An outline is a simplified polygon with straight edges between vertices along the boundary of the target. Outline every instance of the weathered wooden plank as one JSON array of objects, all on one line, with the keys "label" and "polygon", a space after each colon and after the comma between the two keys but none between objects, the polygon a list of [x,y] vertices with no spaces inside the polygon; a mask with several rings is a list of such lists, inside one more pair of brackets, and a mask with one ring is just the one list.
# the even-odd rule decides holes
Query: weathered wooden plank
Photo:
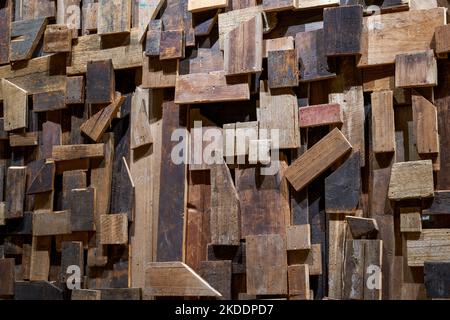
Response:
[{"label": "weathered wooden plank", "polygon": [[343,110],[339,104],[321,104],[323,105],[318,105],[303,107],[299,108],[299,117],[300,119],[299,124],[300,128],[308,128],[320,126],[337,125],[341,125],[343,122]]},{"label": "weathered wooden plank", "polygon": [[426,204],[424,209],[422,213],[425,215],[433,215],[435,214],[439,215],[446,214],[450,214],[450,192],[446,191],[436,191],[434,194],[434,198],[430,201],[431,203]]},{"label": "weathered wooden plank", "polygon": [[275,234],[269,235],[250,236],[246,237],[246,257],[247,261],[246,265],[247,273],[247,293],[255,295],[284,294],[288,294],[287,281],[287,266],[286,247],[285,240],[279,235]]},{"label": "weathered wooden plank", "polygon": [[16,21],[12,22],[11,27],[10,61],[14,61],[27,60],[31,58],[34,52],[37,47],[39,42],[42,37],[46,27],[47,23],[47,19],[37,18],[39,19]]},{"label": "weathered wooden plank", "polygon": [[232,261],[228,260],[224,260],[220,261],[201,261],[199,275],[209,284],[219,292],[221,293],[222,297],[219,299],[227,300],[231,300],[232,286]]},{"label": "weathered wooden plank", "polygon": [[97,27],[99,35],[108,34],[113,34],[126,32],[130,32],[131,28],[131,1],[127,0],[99,0],[98,9]]},{"label": "weathered wooden plank", "polygon": [[99,61],[89,61],[87,65],[86,84],[86,102],[93,104],[111,103],[114,101],[115,93],[115,80],[113,64],[111,59],[107,60]]},{"label": "weathered wooden plank", "polygon": [[45,31],[44,36],[44,52],[50,53],[67,52],[71,52],[72,42],[72,34],[70,30],[67,25],[48,25]]},{"label": "weathered wooden plank", "polygon": [[340,0],[295,0],[295,5],[296,9],[301,9],[305,10],[308,9],[324,7],[333,6],[337,6],[340,4]]},{"label": "weathered wooden plank", "polygon": [[70,211],[51,212],[49,211],[35,211],[33,214],[33,236],[47,236],[65,234],[71,234],[71,215]]},{"label": "weathered wooden plank", "polygon": [[439,153],[440,147],[439,142],[438,123],[437,110],[435,106],[420,94],[413,90],[412,100],[413,117],[416,141],[417,151],[420,154],[435,154]]},{"label": "weathered wooden plank", "polygon": [[448,261],[450,258],[450,243],[449,239],[450,231],[449,229],[423,229],[419,236],[412,234],[407,237],[407,252],[408,266],[415,267],[424,266],[425,261],[430,262]]},{"label": "weathered wooden plank", "polygon": [[386,90],[395,90],[395,65],[393,64],[391,65],[386,65],[370,67],[364,68],[362,72],[363,76],[363,86],[364,92],[372,92]]},{"label": "weathered wooden plank", "polygon": [[15,281],[15,292],[14,299],[17,300],[63,300],[63,291],[55,285],[47,281],[37,281],[33,282],[19,281]]},{"label": "weathered wooden plank", "polygon": [[94,231],[94,218],[96,191],[94,188],[84,188],[82,189],[72,189],[70,197],[71,223],[72,231]]},{"label": "weathered wooden plank", "polygon": [[26,182],[26,167],[10,167],[7,169],[6,190],[7,190],[5,199],[6,201],[6,210],[5,219],[12,219],[19,218],[23,217],[24,209],[25,192]]},{"label": "weathered wooden plank", "polygon": [[[177,74],[178,74],[177,60],[170,60],[160,61],[158,57],[153,57],[143,56],[143,64],[142,68],[143,72],[142,79],[142,88],[150,88],[154,89],[159,88],[168,88],[176,86],[176,81],[178,78]],[[159,48],[158,53],[159,55]]]},{"label": "weathered wooden plank", "polygon": [[446,299],[450,298],[450,285],[449,281],[450,277],[450,262],[425,262],[424,269],[424,280],[426,289],[427,297],[429,298]]},{"label": "weathered wooden plank", "polygon": [[268,55],[269,51],[286,50],[293,50],[294,48],[294,38],[291,36],[287,37],[286,37],[271,39],[264,39],[263,42],[263,58],[268,58]]},{"label": "weathered wooden plank", "polygon": [[221,297],[222,295],[198,275],[188,266],[181,262],[154,262],[148,264],[145,271],[145,281],[146,285],[144,289],[143,289],[146,294],[153,296],[176,296],[180,297],[189,296],[200,296]]},{"label": "weathered wooden plank", "polygon": [[13,258],[3,259],[3,256],[0,260],[0,296],[14,296],[15,271],[15,259]]},{"label": "weathered wooden plank", "polygon": [[298,80],[299,76],[298,65],[298,61],[296,52],[293,48],[292,50],[286,50],[268,51],[268,81],[270,89],[293,87],[297,87],[299,82]]},{"label": "weathered wooden plank", "polygon": [[299,191],[332,165],[350,151],[353,148],[338,128],[334,130],[296,160],[290,165],[285,174],[288,180],[297,191]]},{"label": "weathered wooden plank", "polygon": [[102,245],[115,244],[128,244],[128,218],[127,214],[104,214],[100,216],[100,242]]},{"label": "weathered wooden plank", "polygon": [[160,52],[160,43],[162,26],[162,22],[159,18],[159,20],[151,20],[148,24],[148,29],[146,37],[146,51],[145,49],[146,56],[159,56]]},{"label": "weathered wooden plank", "polygon": [[342,299],[343,289],[343,274],[345,251],[345,245],[347,234],[347,222],[342,214],[329,214],[328,227],[328,235],[327,233],[328,240],[328,297],[335,299]]},{"label": "weathered wooden plank", "polygon": [[345,161],[339,168],[325,179],[325,211],[328,213],[341,213],[354,214],[358,206],[360,200],[361,186],[362,186],[360,168],[360,157],[358,153],[354,153],[350,158]]},{"label": "weathered wooden plank", "polygon": [[55,91],[51,92],[47,92],[35,94],[33,96],[33,112],[44,112],[60,110],[66,108],[65,101],[65,95],[64,91]]},{"label": "weathered wooden plank", "polygon": [[388,153],[395,152],[395,123],[393,102],[393,91],[376,91],[371,94],[372,118],[372,147],[374,153]]},{"label": "weathered wooden plank", "polygon": [[166,31],[162,31],[160,37],[160,47],[159,58],[160,60],[183,59],[185,56],[184,31],[182,30],[170,30]]},{"label": "weathered wooden plank", "polygon": [[99,290],[85,289],[74,289],[76,290],[72,290],[71,296],[71,300],[83,300],[81,301],[88,300],[101,300],[101,291]]},{"label": "weathered wooden plank", "polygon": [[101,292],[101,300],[116,300],[120,301],[127,300],[141,300],[141,288],[105,288],[100,290]]},{"label": "weathered wooden plank", "polygon": [[133,20],[133,27],[138,27],[140,32],[139,39],[143,39],[143,37],[148,29],[149,21],[150,21],[156,18],[161,8],[164,4],[165,0],[135,0],[133,3],[134,6],[132,14]]},{"label": "weathered wooden plank", "polygon": [[441,54],[450,52],[450,29],[449,25],[444,25],[442,26],[438,26],[435,30],[436,54]]},{"label": "weathered wooden plank", "polygon": [[434,193],[433,169],[431,160],[425,160],[423,161],[414,161],[398,163],[395,163],[392,168],[389,186],[389,200],[399,200],[419,198],[424,198],[433,197]]},{"label": "weathered wooden plank", "polygon": [[363,7],[360,5],[356,5],[352,6],[346,6],[334,8],[324,8],[324,29],[325,52],[327,56],[359,55],[361,52],[361,36],[363,28]]},{"label": "weathered wooden plank", "polygon": [[0,64],[9,64],[10,48],[11,29],[12,13],[12,9],[13,5],[12,0],[7,0],[0,3]]},{"label": "weathered wooden plank", "polygon": [[41,237],[33,236],[32,243],[31,255],[30,274],[30,281],[47,281],[49,277],[50,265],[50,256],[52,237],[50,236],[43,236]]},{"label": "weathered wooden plank", "polygon": [[288,251],[299,250],[311,250],[311,229],[309,224],[304,225],[298,225],[288,226],[286,232],[286,245]]},{"label": "weathered wooden plank", "polygon": [[422,230],[422,225],[421,212],[420,208],[416,207],[404,207],[400,208],[400,232],[404,233],[407,232],[419,232],[419,234]]},{"label": "weathered wooden plank", "polygon": [[396,87],[404,88],[415,87],[422,87],[437,86],[437,64],[433,50],[427,50],[411,53],[398,54],[395,58],[395,83]]},{"label": "weathered wooden plank", "polygon": [[224,8],[228,6],[228,0],[189,0],[188,3],[188,10],[195,13],[210,10]]},{"label": "weathered wooden plank", "polygon": [[103,143],[98,144],[70,145],[54,145],[52,153],[52,158],[56,161],[74,160],[88,158],[100,158],[104,157],[105,153],[105,147]]},{"label": "weathered wooden plank", "polygon": [[26,91],[5,79],[2,79],[2,92],[4,96],[3,104],[4,106],[4,131],[11,131],[17,129],[26,128],[28,124],[27,122],[28,100],[28,96]]},{"label": "weathered wooden plank", "polygon": [[66,80],[66,87],[65,94],[66,98],[65,103],[68,104],[80,104],[84,103],[85,95],[84,91],[85,85],[84,77],[82,76],[73,76],[71,77],[67,77]]},{"label": "weathered wooden plank", "polygon": [[370,239],[376,237],[379,231],[376,219],[359,217],[346,216],[346,220],[354,240],[355,239],[359,239],[364,236]]},{"label": "weathered wooden plank", "polygon": [[226,75],[233,75],[253,73],[262,71],[263,27],[263,22],[262,17],[260,14],[247,21],[242,23],[236,28],[225,34],[224,39],[224,67]]},{"label": "weathered wooden plank", "polygon": [[16,134],[10,134],[10,147],[15,147],[38,146],[38,132],[26,132],[28,133]]},{"label": "weathered wooden plank", "polygon": [[301,300],[310,300],[311,296],[310,297],[309,266],[310,265],[304,264],[300,265],[292,265],[288,266],[288,273],[289,293],[290,299]]},{"label": "weathered wooden plank", "polygon": [[268,12],[275,11],[282,11],[287,10],[294,9],[294,7],[296,0],[263,0],[262,2],[263,10]]}]

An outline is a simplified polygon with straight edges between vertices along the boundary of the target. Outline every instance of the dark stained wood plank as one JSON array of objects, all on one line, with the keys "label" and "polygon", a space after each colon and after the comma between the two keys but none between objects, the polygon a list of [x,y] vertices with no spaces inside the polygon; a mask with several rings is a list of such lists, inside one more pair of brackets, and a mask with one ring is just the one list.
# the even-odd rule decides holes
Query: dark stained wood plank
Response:
[{"label": "dark stained wood plank", "polygon": [[93,188],[85,188],[83,189],[72,189],[71,192],[70,199],[71,221],[72,231],[95,231],[94,225],[95,189]]},{"label": "dark stained wood plank", "polygon": [[151,20],[148,25],[148,29],[146,37],[146,48],[145,52],[147,56],[159,56],[160,54],[160,42],[161,38],[162,22],[161,20]]},{"label": "dark stained wood plank", "polygon": [[220,261],[201,261],[199,275],[215,289],[223,295],[219,299],[227,300],[231,300],[232,282],[232,261],[228,260],[224,260]]},{"label": "dark stained wood plank", "polygon": [[55,165],[54,161],[49,160],[45,162],[34,177],[27,189],[27,194],[29,195],[33,194],[49,192],[54,190]]},{"label": "dark stained wood plank", "polygon": [[72,76],[66,78],[66,99],[65,103],[68,104],[80,104],[84,103],[85,95],[84,90],[85,92],[85,85],[84,76]]},{"label": "dark stained wood plank", "polygon": [[10,57],[10,61],[14,61],[27,60],[31,58],[38,45],[38,44],[44,33],[47,23],[47,19],[37,18],[39,19],[30,20],[14,21],[11,25],[11,34]]},{"label": "dark stained wood plank", "polygon": [[0,65],[9,63],[10,49],[11,26],[12,16],[12,0],[6,0],[0,2]]},{"label": "dark stained wood plank", "polygon": [[15,292],[14,299],[17,300],[63,300],[63,291],[55,285],[47,281],[37,281],[31,282],[15,281]]},{"label": "dark stained wood plank", "polygon": [[90,61],[87,63],[86,84],[86,102],[93,104],[109,104],[114,101],[115,91],[115,75],[113,66],[111,58],[110,60],[96,61]]},{"label": "dark stained wood plank", "polygon": [[268,51],[268,79],[270,88],[279,88],[294,87],[298,86],[298,61],[296,52],[293,48],[292,50],[288,50]]}]

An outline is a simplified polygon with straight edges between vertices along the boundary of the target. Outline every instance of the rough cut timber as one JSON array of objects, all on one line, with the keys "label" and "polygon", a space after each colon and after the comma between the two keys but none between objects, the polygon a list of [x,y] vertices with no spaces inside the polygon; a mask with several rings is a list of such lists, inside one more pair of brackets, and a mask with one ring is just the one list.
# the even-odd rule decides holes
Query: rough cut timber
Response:
[{"label": "rough cut timber", "polygon": [[70,52],[72,43],[72,35],[70,30],[67,25],[48,25],[45,31],[44,36],[44,51],[49,53],[66,52]]},{"label": "rough cut timber", "polygon": [[105,214],[100,216],[100,243],[103,245],[124,244],[128,243],[128,214]]},{"label": "rough cut timber", "polygon": [[90,61],[87,63],[86,84],[86,103],[96,104],[111,103],[114,101],[115,91],[115,81],[113,64],[111,59],[107,60],[99,61]]},{"label": "rough cut timber", "polygon": [[149,24],[148,25],[148,29],[146,37],[146,50],[145,52],[147,56],[159,56],[160,52],[160,43],[162,26],[162,22],[159,18],[159,20],[151,20]]},{"label": "rough cut timber", "polygon": [[[177,74],[177,59],[161,61],[156,57],[147,57],[146,55],[143,59],[142,73],[143,71],[142,87],[147,89],[148,88],[154,89],[161,88],[171,88],[176,86]],[[159,46],[158,48],[158,56],[159,54]]]},{"label": "rough cut timber", "polygon": [[31,282],[25,281],[15,281],[15,288],[14,299],[17,300],[63,300],[63,293],[62,289],[51,283],[47,281],[35,281]]},{"label": "rough cut timber", "polygon": [[294,48],[294,37],[290,36],[289,37],[285,37],[272,39],[264,39],[263,42],[263,58],[268,58],[268,55],[270,51],[284,50],[293,50]]},{"label": "rough cut timber", "polygon": [[37,18],[39,19],[29,20],[15,21],[11,23],[11,33],[10,56],[10,61],[14,61],[27,60],[31,58],[34,52],[37,47],[39,42],[42,37],[46,27],[47,23],[47,19]]},{"label": "rough cut timber", "polygon": [[286,231],[287,243],[286,243],[288,251],[299,250],[311,250],[311,230],[310,225],[306,224],[307,225],[298,225],[288,226]]},{"label": "rough cut timber", "polygon": [[446,24],[445,8],[435,8],[426,10],[418,10],[386,14],[384,15],[375,15],[365,18],[365,25],[367,25],[367,30],[363,34],[365,44],[363,50],[358,66],[362,67],[380,65],[391,64],[395,62],[396,55],[400,54],[416,52],[430,49],[434,35],[436,27]]},{"label": "rough cut timber", "polygon": [[291,300],[310,300],[311,296],[310,287],[310,282],[309,265],[305,264],[300,265],[292,265],[288,266],[288,276],[289,298]]},{"label": "rough cut timber", "polygon": [[436,191],[432,200],[431,201],[431,205],[426,205],[425,209],[423,210],[423,214],[426,215],[432,215],[436,214],[439,215],[446,214],[450,214],[450,192],[446,191]]},{"label": "rough cut timber", "polygon": [[354,214],[358,206],[360,200],[361,184],[362,186],[360,168],[360,157],[358,151],[352,155],[334,172],[325,179],[325,211],[328,213],[339,213]]},{"label": "rough cut timber", "polygon": [[7,0],[0,3],[0,64],[9,64],[11,30],[12,12],[13,4],[12,0]]},{"label": "rough cut timber", "polygon": [[18,134],[10,134],[10,146],[13,147],[38,146],[38,132],[28,132],[30,133]]},{"label": "rough cut timber", "polygon": [[450,233],[450,229],[423,229],[420,235],[412,234],[407,237],[407,262],[409,267],[423,267],[425,262],[429,262],[450,261],[450,242],[449,237]]},{"label": "rough cut timber", "polygon": [[51,92],[47,92],[35,94],[33,96],[33,112],[44,112],[60,110],[66,108],[65,101],[65,95],[64,91],[55,91]]},{"label": "rough cut timber", "polygon": [[246,251],[247,285],[247,293],[253,295],[280,295],[288,293],[287,282],[287,268],[286,245],[285,240],[279,235],[272,235],[251,236],[246,237]]},{"label": "rough cut timber", "polygon": [[434,105],[421,95],[416,92],[413,92],[412,97],[412,103],[414,127],[417,147],[417,152],[420,154],[435,154],[439,153],[439,140],[438,125],[437,110]]},{"label": "rough cut timber", "polygon": [[0,289],[0,297],[10,296],[14,296],[15,271],[15,259],[13,258],[4,259],[3,257],[0,257],[0,284],[1,282]]},{"label": "rough cut timber", "polygon": [[217,72],[182,75],[176,76],[175,103],[180,104],[193,104],[217,102],[248,100],[250,99],[250,93],[249,80],[246,75],[237,77],[227,77],[223,71]]},{"label": "rough cut timber", "polygon": [[428,298],[442,299],[446,299],[450,298],[450,262],[425,262],[424,267],[424,281]]},{"label": "rough cut timber", "polygon": [[235,29],[225,34],[224,39],[224,65],[226,76],[252,73],[256,73],[262,71],[263,40],[263,24],[262,15],[258,14],[253,18],[245,22],[243,22]]},{"label": "rough cut timber", "polygon": [[294,0],[295,8],[304,10],[308,9],[325,7],[332,6],[336,6],[340,5],[340,0]]},{"label": "rough cut timber", "polygon": [[395,151],[395,125],[393,99],[393,91],[378,91],[371,94],[372,112],[372,147],[374,153],[391,153]]},{"label": "rough cut timber", "polygon": [[97,23],[98,34],[113,34],[126,32],[130,32],[131,24],[131,1],[127,0],[98,0],[98,14]]},{"label": "rough cut timber", "polygon": [[212,245],[223,245],[227,246],[234,245],[239,245],[241,237],[240,234],[240,215],[239,198],[231,175],[228,166],[225,164],[216,164],[211,169],[211,206],[210,219],[211,241]]},{"label": "rough cut timber", "polygon": [[95,231],[94,220],[94,210],[96,198],[96,193],[94,188],[84,188],[82,189],[72,189],[70,196],[71,225],[72,232],[77,231]]},{"label": "rough cut timber", "polygon": [[83,276],[84,274],[84,254],[83,243],[80,241],[63,241],[61,245],[61,268],[60,275],[61,283],[66,283],[67,279],[72,275],[73,271],[71,270],[74,266],[78,266],[80,269],[80,275]]},{"label": "rough cut timber", "polygon": [[54,189],[55,166],[55,162],[51,160],[47,160],[39,169],[39,170],[31,181],[28,181],[27,195],[34,194],[49,192],[53,191]]},{"label": "rough cut timber", "polygon": [[444,25],[436,28],[435,32],[435,36],[436,48],[435,50],[437,54],[441,54],[450,52],[450,26],[448,25]]},{"label": "rough cut timber", "polygon": [[159,59],[162,60],[179,59],[183,59],[185,56],[184,30],[170,30],[168,31],[162,31],[160,37],[160,48]]},{"label": "rough cut timber", "polygon": [[420,233],[422,230],[422,223],[421,212],[420,208],[416,207],[403,207],[401,208],[400,209],[400,230],[402,233],[413,232]]},{"label": "rough cut timber", "polygon": [[1,87],[1,91],[5,97],[3,101],[4,123],[4,131],[10,131],[18,129],[26,128],[28,119],[27,113],[28,107],[28,95],[26,91],[5,79],[2,79]]},{"label": "rough cut timber", "polygon": [[219,299],[230,300],[232,296],[232,261],[228,260],[219,260],[217,261],[202,261],[200,265],[200,269],[199,274],[205,281],[218,291],[223,296]]},{"label": "rough cut timber", "polygon": [[337,125],[341,125],[343,122],[343,112],[341,106],[338,104],[323,104],[319,105],[302,107],[299,110],[299,114],[300,120],[299,124],[300,128],[308,128],[320,126]]},{"label": "rough cut timber", "polygon": [[15,219],[23,217],[24,211],[25,190],[26,186],[26,167],[14,167],[12,166],[7,169],[6,184],[6,190],[7,190],[5,199],[6,201],[6,208],[5,219]]},{"label": "rough cut timber", "polygon": [[418,52],[402,54],[398,54],[395,59],[395,85],[399,88],[422,87],[437,86],[437,63],[432,50]]},{"label": "rough cut timber", "polygon": [[389,186],[389,194],[388,196],[390,200],[402,200],[418,198],[426,198],[434,196],[434,191],[433,168],[431,160],[425,160],[423,161],[414,161],[398,163],[395,163],[392,168]]},{"label": "rough cut timber", "polygon": [[295,4],[296,0],[263,0],[262,3],[263,6],[263,10],[268,12],[273,11],[281,11],[293,9]]},{"label": "rough cut timber", "polygon": [[71,227],[71,212],[69,211],[54,212],[44,211],[37,211],[33,213],[33,236],[49,236],[54,235],[69,234],[72,232]]},{"label": "rough cut timber", "polygon": [[195,13],[198,12],[206,11],[215,9],[226,8],[228,5],[229,0],[188,0],[188,10]]},{"label": "rough cut timber", "polygon": [[334,8],[324,8],[324,39],[326,46],[325,52],[327,56],[357,55],[361,54],[361,36],[363,28],[363,8],[360,4],[353,6],[346,6]]},{"label": "rough cut timber", "polygon": [[171,296],[180,297],[193,297],[197,296],[216,297],[222,297],[221,293],[216,290],[212,287],[193,270],[188,266],[181,262],[156,262],[147,264],[145,272],[145,284],[144,293],[152,296],[167,297]]},{"label": "rough cut timber", "polygon": [[96,300],[101,300],[101,292],[100,290],[82,289],[74,289],[76,290],[72,290],[71,296],[71,300],[79,300],[83,301]]},{"label": "rough cut timber", "polygon": [[315,178],[322,173],[340,159],[353,148],[343,135],[339,129],[335,129],[296,160],[289,166],[285,173],[285,175],[288,180],[297,191],[299,191],[307,185]]},{"label": "rough cut timber", "polygon": [[296,52],[293,48],[292,50],[284,50],[268,51],[268,77],[269,87],[272,89],[292,87],[298,86],[298,82],[299,77],[298,72],[298,62]]},{"label": "rough cut timber", "polygon": [[70,34],[70,38],[78,38],[78,32],[81,28],[82,17],[81,16],[81,9],[80,5],[82,0],[57,0],[57,7],[56,20],[57,24],[62,25],[66,25],[69,30]]},{"label": "rough cut timber", "polygon": [[104,146],[103,142],[99,144],[79,145],[57,145],[53,146],[52,157],[55,161],[75,160],[79,159],[90,158],[99,158],[104,157],[105,153]]},{"label": "rough cut timber", "polygon": [[351,233],[354,239],[359,239],[364,236],[370,239],[375,237],[378,233],[379,229],[376,220],[371,218],[364,218],[360,217],[346,216],[347,223],[349,227]]}]

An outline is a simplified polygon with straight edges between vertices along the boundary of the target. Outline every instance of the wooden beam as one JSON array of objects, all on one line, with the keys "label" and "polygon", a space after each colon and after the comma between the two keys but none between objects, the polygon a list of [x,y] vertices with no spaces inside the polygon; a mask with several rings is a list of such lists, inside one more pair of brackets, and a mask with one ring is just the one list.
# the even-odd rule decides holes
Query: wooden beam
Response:
[{"label": "wooden beam", "polygon": [[52,153],[52,157],[55,161],[59,161],[74,160],[88,158],[102,158],[105,154],[104,146],[103,142],[98,144],[92,144],[86,145],[88,144],[78,145],[54,145]]},{"label": "wooden beam", "polygon": [[162,60],[180,59],[184,59],[185,55],[184,30],[169,30],[167,31],[162,31],[160,37],[160,48],[159,59]]},{"label": "wooden beam", "polygon": [[64,91],[61,90],[57,91],[47,92],[35,94],[33,96],[33,112],[44,112],[60,110],[66,108],[65,99],[65,95]]},{"label": "wooden beam", "polygon": [[334,130],[296,160],[287,168],[285,175],[288,180],[297,191],[299,191],[319,175],[350,151],[353,148],[338,128]]},{"label": "wooden beam", "polygon": [[309,224],[304,225],[298,225],[288,226],[286,232],[286,238],[287,236],[286,245],[288,251],[299,250],[311,250],[311,229]]},{"label": "wooden beam", "polygon": [[66,91],[65,98],[66,98],[65,103],[68,104],[80,104],[84,103],[85,95],[84,91],[85,87],[85,85],[84,76],[73,76],[71,77],[67,77],[66,80],[66,88],[65,93]]},{"label": "wooden beam", "polygon": [[420,208],[416,207],[401,207],[400,210],[400,232],[405,233],[413,232],[420,233],[422,230],[422,223],[421,212]]},{"label": "wooden beam", "polygon": [[67,25],[48,25],[45,31],[44,36],[44,52],[50,53],[67,52],[71,52],[72,42],[72,34],[70,30]]},{"label": "wooden beam", "polygon": [[33,213],[33,236],[48,236],[64,234],[69,234],[72,232],[71,227],[71,212],[69,211],[52,212],[48,211],[37,211]]},{"label": "wooden beam", "polygon": [[309,265],[305,264],[300,265],[292,265],[288,266],[288,274],[289,292],[290,300],[310,300],[311,298],[310,292]]},{"label": "wooden beam", "polygon": [[94,210],[96,195],[94,188],[84,188],[82,189],[72,189],[71,191],[70,200],[71,204],[70,208],[71,212],[71,225],[72,231],[94,231]]},{"label": "wooden beam", "polygon": [[131,28],[131,1],[125,0],[99,0],[98,9],[98,17],[97,24],[98,34],[102,35],[107,34],[114,34],[126,32],[130,32]]},{"label": "wooden beam", "polygon": [[86,102],[93,104],[101,104],[105,103],[109,104],[113,102],[115,97],[115,80],[113,63],[111,59],[100,61],[89,61],[87,65],[86,84]]},{"label": "wooden beam", "polygon": [[43,18],[37,18],[39,19],[16,21],[12,22],[11,27],[10,61],[14,61],[27,60],[31,58],[34,52],[37,47],[39,42],[43,35],[47,24],[47,19]]},{"label": "wooden beam", "polygon": [[156,262],[147,264],[145,272],[145,288],[143,289],[146,294],[153,296],[163,296],[161,297],[173,296],[182,297],[193,296],[222,297],[221,293],[216,290],[211,286],[188,266],[181,262]]},{"label": "wooden beam", "polygon": [[395,128],[393,100],[393,91],[376,91],[371,94],[372,118],[372,147],[374,153],[388,153],[395,152]]},{"label": "wooden beam", "polygon": [[1,1],[3,2],[0,5],[0,64],[8,64],[10,60],[9,58],[10,54],[11,25],[12,17],[12,9],[13,5],[12,0]]},{"label": "wooden beam", "polygon": [[26,132],[28,133],[18,134],[10,134],[10,146],[13,147],[22,147],[33,146],[37,146],[39,142],[38,132]]},{"label": "wooden beam", "polygon": [[1,282],[0,289],[0,296],[13,296],[14,294],[15,271],[15,260],[16,259],[12,258],[5,259],[1,257],[0,260],[0,278]]},{"label": "wooden beam", "polygon": [[102,245],[123,244],[128,244],[128,214],[103,214],[100,218],[100,242]]},{"label": "wooden beam", "polygon": [[320,126],[337,125],[341,125],[343,122],[343,110],[339,104],[324,104],[320,105],[301,107],[299,110],[299,114],[300,120],[299,124],[300,128],[308,128]]},{"label": "wooden beam", "polygon": [[412,97],[413,120],[417,147],[417,152],[422,155],[425,154],[438,154],[440,150],[439,140],[438,125],[437,108],[430,102],[420,94],[413,90]]},{"label": "wooden beam", "polygon": [[409,267],[417,267],[424,266],[425,261],[430,262],[448,261],[450,258],[450,243],[449,239],[450,231],[449,229],[423,229],[419,236],[412,234],[407,236],[407,262]]},{"label": "wooden beam", "polygon": [[396,54],[395,63],[396,68],[395,71],[395,83],[397,88],[422,87],[437,86],[437,64],[433,50],[428,50],[412,53]]},{"label": "wooden beam", "polygon": [[268,51],[268,82],[271,89],[283,88],[292,87],[297,87],[299,82],[298,60],[297,57],[296,52],[293,48],[292,50],[284,50]]},{"label": "wooden beam", "polygon": [[389,200],[399,200],[419,198],[424,198],[433,197],[434,193],[433,169],[431,160],[427,160],[423,161],[414,161],[399,163],[395,163],[392,168],[391,177],[389,187]]},{"label": "wooden beam", "polygon": [[14,84],[5,79],[2,79],[2,93],[4,96],[4,130],[7,131],[13,131],[11,130],[26,128],[28,124],[27,122],[28,118],[27,116],[28,112],[28,95],[26,91]]},{"label": "wooden beam", "polygon": [[449,25],[445,24],[447,25],[439,26],[435,29],[436,54],[441,54],[450,52],[450,29]]},{"label": "wooden beam", "polygon": [[36,281],[32,282],[20,281],[15,282],[15,300],[63,300],[63,293],[62,289],[51,283],[47,281]]}]

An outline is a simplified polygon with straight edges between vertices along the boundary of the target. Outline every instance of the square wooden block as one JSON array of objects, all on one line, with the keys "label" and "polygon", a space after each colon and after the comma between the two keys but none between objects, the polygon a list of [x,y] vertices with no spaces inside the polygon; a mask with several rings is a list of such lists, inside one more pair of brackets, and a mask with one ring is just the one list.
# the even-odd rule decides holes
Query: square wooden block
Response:
[{"label": "square wooden block", "polygon": [[414,207],[402,207],[404,208],[400,208],[400,230],[402,233],[413,232],[421,232],[422,230],[422,222],[421,217],[420,208]]},{"label": "square wooden block", "polygon": [[287,229],[287,251],[296,250],[307,250],[311,249],[311,241],[310,224],[302,225],[288,226]]},{"label": "square wooden block", "polygon": [[44,51],[49,53],[70,52],[72,47],[72,32],[67,25],[48,25],[44,34]]},{"label": "square wooden block", "polygon": [[128,214],[107,214],[105,215],[101,215],[100,220],[100,240],[101,244],[105,245],[120,244],[128,244]]}]

